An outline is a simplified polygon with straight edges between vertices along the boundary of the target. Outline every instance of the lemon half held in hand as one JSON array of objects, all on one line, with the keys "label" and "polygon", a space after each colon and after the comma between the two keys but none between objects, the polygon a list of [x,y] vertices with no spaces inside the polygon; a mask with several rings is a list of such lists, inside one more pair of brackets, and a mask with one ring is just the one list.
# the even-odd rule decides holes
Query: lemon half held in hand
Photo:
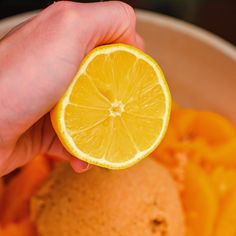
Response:
[{"label": "lemon half held in hand", "polygon": [[74,156],[89,163],[111,169],[121,169],[129,167],[145,157],[156,148],[162,139],[166,131],[168,124],[171,106],[171,98],[168,86],[165,80],[163,73],[158,65],[152,58],[136,48],[122,44],[112,44],[98,47],[91,51],[84,59],[77,74],[67,90],[51,113],[51,118],[53,126],[60,140],[66,149]]}]

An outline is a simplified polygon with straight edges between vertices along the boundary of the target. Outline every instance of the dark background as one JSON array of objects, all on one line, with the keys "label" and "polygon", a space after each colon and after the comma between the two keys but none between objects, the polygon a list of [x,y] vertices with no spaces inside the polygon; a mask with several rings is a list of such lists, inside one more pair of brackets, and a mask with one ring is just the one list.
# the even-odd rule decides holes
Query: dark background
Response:
[{"label": "dark background", "polygon": [[[208,30],[218,35],[236,45],[236,0],[124,0],[128,3],[134,7],[154,11],[175,17],[192,23]],[[46,7],[54,1],[52,0],[0,0],[0,19],[9,16],[28,11]],[[82,2],[93,2],[91,1],[79,1]]]}]

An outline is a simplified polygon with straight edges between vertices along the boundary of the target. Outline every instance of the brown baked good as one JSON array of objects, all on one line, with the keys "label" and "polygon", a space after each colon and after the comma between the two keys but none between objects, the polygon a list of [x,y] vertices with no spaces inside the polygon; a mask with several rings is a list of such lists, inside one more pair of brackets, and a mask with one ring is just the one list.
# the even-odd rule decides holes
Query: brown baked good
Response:
[{"label": "brown baked good", "polygon": [[75,174],[68,165],[64,164],[60,166],[53,172],[52,176],[32,200],[31,204],[32,210],[32,216],[37,226],[40,236],[146,236],[184,236],[184,224],[183,215],[179,198],[175,185],[167,170],[154,160],[146,159],[133,167],[125,170],[115,171],[94,167],[88,172],[81,174]]}]

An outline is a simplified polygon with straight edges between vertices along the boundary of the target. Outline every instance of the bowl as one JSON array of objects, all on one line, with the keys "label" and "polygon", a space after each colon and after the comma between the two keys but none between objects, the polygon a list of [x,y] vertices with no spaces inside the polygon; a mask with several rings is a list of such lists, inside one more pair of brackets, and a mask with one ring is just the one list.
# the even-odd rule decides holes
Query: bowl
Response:
[{"label": "bowl", "polygon": [[[137,10],[137,29],[144,39],[146,43],[146,51],[155,58],[163,69],[169,84],[174,100],[182,106],[205,110],[215,111],[225,116],[236,124],[236,108],[235,104],[236,98],[236,48],[232,45],[220,38],[204,30],[192,25],[173,18],[162,15],[141,10]],[[10,29],[35,14],[35,12],[28,13],[16,16],[0,21],[0,37],[4,35]]]},{"label": "bowl", "polygon": [[[212,34],[187,23],[165,16],[145,11],[137,10],[137,29],[144,39],[146,43],[146,51],[155,58],[163,69],[169,84],[173,98],[176,102],[185,107],[191,107],[195,109],[214,111],[219,113],[231,120],[236,124],[236,111],[235,107],[236,95],[236,48],[232,45]],[[215,199],[208,183],[208,178],[203,170],[199,168],[190,170],[194,173],[189,177],[193,184],[188,190],[191,196],[195,195],[196,189],[198,193],[196,198],[193,202],[193,206],[189,211],[193,210],[196,217],[202,216],[200,224],[197,217],[197,227],[200,225],[201,232],[208,229],[215,218],[214,211],[218,207],[213,204]],[[37,13],[31,12],[0,21],[0,38],[13,27]],[[170,158],[176,160],[176,164],[180,171],[184,169],[183,165],[179,158],[179,154],[186,159],[185,153],[176,153],[170,154]],[[235,172],[232,176],[232,169],[223,168],[224,172],[219,172],[225,174],[227,179],[219,182],[221,185],[228,181],[228,173],[232,177],[231,184],[235,179]],[[203,208],[211,213],[205,214],[204,210],[200,210],[200,214],[195,208],[195,206],[208,206]],[[228,218],[223,216],[223,226]],[[37,160],[43,160],[44,156],[39,156]],[[10,198],[10,202],[14,200],[14,198]],[[201,201],[206,198],[206,202]],[[170,173],[174,171],[170,169]],[[209,220],[205,217],[209,216]],[[180,194],[187,194],[183,192]]]}]

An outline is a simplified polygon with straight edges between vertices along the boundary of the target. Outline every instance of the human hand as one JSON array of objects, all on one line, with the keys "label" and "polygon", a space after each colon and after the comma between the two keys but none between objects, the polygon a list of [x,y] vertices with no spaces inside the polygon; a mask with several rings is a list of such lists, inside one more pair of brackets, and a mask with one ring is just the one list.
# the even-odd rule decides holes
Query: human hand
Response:
[{"label": "human hand", "polygon": [[66,1],[61,1],[53,4],[25,23],[20,25],[7,35],[0,42],[0,162],[0,176],[8,173],[18,167],[23,165],[38,154],[43,153],[69,160],[74,170],[80,172],[87,170],[90,165],[73,157],[64,149],[56,135],[51,125],[48,113],[63,94],[76,73],[83,58],[90,50],[99,45],[120,42],[130,44],[140,48],[144,47],[142,41],[135,31],[135,15],[132,8],[126,4],[121,2],[112,2],[90,3],[85,4]]}]

